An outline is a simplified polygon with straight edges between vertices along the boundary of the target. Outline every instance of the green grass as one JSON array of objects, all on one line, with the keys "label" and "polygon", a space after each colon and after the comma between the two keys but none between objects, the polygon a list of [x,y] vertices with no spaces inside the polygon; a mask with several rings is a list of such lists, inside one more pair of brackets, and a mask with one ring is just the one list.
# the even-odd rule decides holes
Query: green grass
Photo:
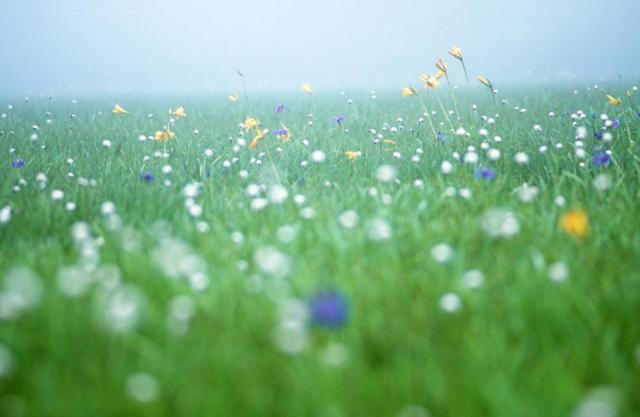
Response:
[{"label": "green grass", "polygon": [[[43,295],[31,306],[0,320],[0,343],[10,358],[0,356],[0,416],[403,416],[567,416],[600,397],[621,416],[640,415],[640,169],[638,99],[625,97],[622,106],[608,106],[601,91],[563,87],[501,91],[497,110],[486,90],[471,93],[478,110],[469,117],[463,96],[457,97],[463,118],[452,123],[471,132],[469,137],[454,136],[440,110],[433,118],[436,129],[447,134],[447,141],[435,142],[427,121],[416,123],[423,110],[416,98],[399,98],[397,92],[380,92],[375,100],[363,93],[353,95],[353,105],[336,93],[251,97],[251,105],[199,98],[121,100],[129,115],[111,115],[113,100],[16,100],[0,121],[0,207],[11,206],[12,218],[0,227],[0,294],[14,295],[5,278],[18,266],[33,271]],[[337,290],[348,299],[348,320],[342,328],[324,329],[306,321],[283,342],[275,337],[283,321],[302,323],[295,307],[325,289]],[[253,152],[244,145],[233,151],[241,122],[250,114],[272,130],[283,122],[294,135],[286,145],[269,134]],[[105,300],[125,288],[141,315],[126,331],[113,330],[119,323],[105,317]],[[480,221],[491,208],[510,210],[519,219],[519,232],[509,238],[490,238]],[[176,121],[168,159],[153,157],[163,144],[137,139],[163,128],[169,106],[186,105],[188,117]],[[253,212],[246,190],[249,184],[282,185],[289,191],[287,201]],[[582,208],[589,216],[590,234],[578,240],[558,228],[558,218],[569,208]],[[150,374],[158,389],[150,402],[139,402],[126,386],[135,373]],[[263,270],[255,254],[265,247],[276,248],[291,271],[273,276]],[[575,129],[569,115],[579,109],[588,116],[577,125],[588,127],[583,168],[574,154]],[[171,304],[178,295],[193,301],[194,313],[188,323],[170,324]],[[181,190],[194,180],[202,185],[196,201],[204,209],[199,219],[189,215]],[[601,112],[621,121],[609,144],[596,140],[590,133],[602,125]],[[186,273],[203,269],[210,282],[205,290],[194,289],[188,276],[168,277],[176,266]],[[590,157],[598,146],[613,150],[610,167],[595,167]],[[388,222],[392,237],[378,242],[369,237],[376,218]],[[485,280],[480,288],[468,288],[461,277],[471,269],[482,270]],[[525,204],[513,190],[525,183],[539,187],[537,198]],[[440,307],[441,297],[448,292],[460,296],[461,308],[451,314]],[[436,262],[430,251],[439,243],[447,243],[454,251],[447,263]],[[78,222],[87,222],[93,237],[78,244],[70,230]],[[455,160],[451,153],[465,154],[468,146],[475,146],[480,161],[473,166]],[[394,166],[398,182],[381,183],[375,173],[382,164]],[[549,267],[558,261],[567,267],[569,275],[562,283],[549,279]],[[357,212],[360,221],[352,230],[342,226],[338,216],[348,209]],[[495,180],[479,180],[473,174],[480,165],[495,168]],[[59,284],[77,276],[79,296],[71,297]],[[490,162],[480,144],[484,141],[502,152],[500,160]],[[612,182],[608,190],[598,191],[592,181],[604,172]],[[326,161],[300,166],[317,149],[325,151]],[[117,217],[101,215],[100,205],[107,200],[115,203]],[[279,239],[278,229],[288,224],[296,231],[293,239]],[[447,196],[447,187],[470,190],[471,197]],[[372,128],[398,145],[373,142]],[[513,155],[526,151],[530,163],[518,166]],[[288,104],[290,111],[278,116],[273,109],[278,102]],[[446,108],[454,108],[446,88],[439,92]],[[439,167],[446,158],[455,168],[445,176]],[[439,109],[429,92],[424,98],[429,111]],[[96,180],[96,187],[79,186],[78,177]],[[51,200],[54,188],[65,191],[63,201]],[[40,171],[48,177],[42,191],[35,178]],[[363,152],[354,162],[343,155],[348,150]],[[139,179],[146,170],[154,173],[152,184]],[[346,117],[343,127],[330,122],[339,113]],[[480,115],[496,116],[496,124],[485,124]],[[12,160],[25,159],[25,168],[13,169]],[[559,194],[567,200],[564,208],[553,203]],[[94,250],[99,257],[82,256],[82,248]],[[30,141],[34,123],[39,126],[37,141]],[[297,193],[307,198],[301,206],[293,200]],[[65,202],[77,203],[75,211],[65,211]],[[417,162],[411,160],[418,147],[424,151]],[[486,139],[477,134],[480,127],[489,130]],[[165,163],[174,168],[170,174],[161,173]],[[208,230],[198,230],[198,222],[206,222]],[[196,257],[204,266],[184,261]],[[113,141],[109,149],[100,144],[106,139]],[[2,376],[2,363],[12,368]]]}]

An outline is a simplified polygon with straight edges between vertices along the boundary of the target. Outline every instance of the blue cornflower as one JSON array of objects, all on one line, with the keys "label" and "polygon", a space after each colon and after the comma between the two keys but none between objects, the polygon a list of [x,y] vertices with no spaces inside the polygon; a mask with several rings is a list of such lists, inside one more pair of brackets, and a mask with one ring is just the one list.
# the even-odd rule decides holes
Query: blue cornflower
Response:
[{"label": "blue cornflower", "polygon": [[333,118],[333,122],[339,125],[341,125],[343,124],[345,120],[345,116],[343,115],[338,115]]},{"label": "blue cornflower", "polygon": [[148,183],[150,183],[154,181],[154,176],[152,172],[150,171],[145,171],[147,172],[143,172],[140,177],[141,177],[142,180]]},{"label": "blue cornflower", "polygon": [[481,167],[477,169],[475,173],[475,177],[480,179],[491,180],[495,178],[496,176],[495,170],[489,167]]},{"label": "blue cornflower", "polygon": [[320,327],[333,328],[337,328],[343,326],[347,321],[349,310],[346,298],[338,292],[334,291],[324,291],[315,295],[309,302],[310,318],[312,323]]},{"label": "blue cornflower", "polygon": [[594,137],[599,140],[601,140],[603,135],[602,131],[600,130],[595,130],[593,133]]},{"label": "blue cornflower", "polygon": [[611,157],[610,156],[606,151],[602,149],[597,149],[599,150],[596,150],[592,159],[593,162],[596,167],[608,166],[609,165],[611,161]]},{"label": "blue cornflower", "polygon": [[614,128],[618,128],[620,125],[620,120],[616,119],[613,119],[611,122],[611,127]]},{"label": "blue cornflower", "polygon": [[288,107],[286,105],[282,104],[278,104],[277,106],[276,104],[275,111],[277,113],[281,113],[287,111],[288,111]]},{"label": "blue cornflower", "polygon": [[446,135],[441,132],[437,132],[436,139],[438,141],[446,141],[447,138]]},{"label": "blue cornflower", "polygon": [[288,130],[286,129],[274,129],[272,133],[273,133],[274,136],[285,136],[288,134]]},{"label": "blue cornflower", "polygon": [[12,161],[12,168],[17,168],[15,169],[23,168],[25,165],[26,164],[24,160],[22,159],[16,159]]}]

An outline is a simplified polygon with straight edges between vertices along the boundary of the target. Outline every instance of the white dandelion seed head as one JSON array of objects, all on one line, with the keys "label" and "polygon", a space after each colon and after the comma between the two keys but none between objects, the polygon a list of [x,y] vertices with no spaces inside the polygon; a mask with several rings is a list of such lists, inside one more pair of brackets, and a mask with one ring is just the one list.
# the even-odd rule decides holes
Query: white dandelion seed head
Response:
[{"label": "white dandelion seed head", "polygon": [[295,238],[297,233],[297,229],[291,225],[283,225],[277,229],[276,235],[277,235],[279,241],[283,243],[292,243]]},{"label": "white dandelion seed head", "polygon": [[325,161],[326,159],[326,154],[321,150],[316,150],[311,153],[310,158],[314,163],[321,163]]},{"label": "white dandelion seed head", "polygon": [[392,182],[396,177],[396,170],[394,166],[388,165],[382,165],[377,168],[376,174],[379,181],[385,183]]},{"label": "white dandelion seed head", "polygon": [[525,183],[515,189],[518,198],[521,202],[528,203],[534,200],[537,196],[539,192],[539,187],[529,185]]},{"label": "white dandelion seed head", "polygon": [[274,185],[270,187],[268,193],[268,197],[271,203],[276,204],[280,204],[284,202],[288,197],[288,192],[287,188],[281,185]]},{"label": "white dandelion seed head", "polygon": [[569,274],[569,269],[564,262],[555,262],[549,266],[547,273],[550,280],[554,282],[560,282],[564,281],[568,278]]},{"label": "white dandelion seed head", "polygon": [[571,417],[617,417],[620,400],[620,394],[619,390],[613,387],[603,386],[588,391],[579,402],[571,413]]},{"label": "white dandelion seed head", "polygon": [[606,173],[600,173],[594,178],[593,183],[594,186],[598,191],[603,192],[607,190],[611,187],[612,183],[612,179],[610,175]]},{"label": "white dandelion seed head", "polygon": [[359,216],[356,211],[352,210],[347,210],[338,215],[338,220],[342,227],[349,229],[356,227],[359,221]]},{"label": "white dandelion seed head", "polygon": [[274,247],[270,246],[261,246],[254,251],[253,259],[255,264],[263,273],[276,278],[284,278],[290,273],[292,266],[291,258]]},{"label": "white dandelion seed head", "polygon": [[159,385],[156,379],[152,376],[146,373],[139,372],[130,375],[127,377],[125,385],[127,394],[136,401],[143,403],[151,402],[157,398],[159,394]]},{"label": "white dandelion seed head", "polygon": [[492,148],[487,151],[487,156],[490,160],[495,161],[499,159],[501,155],[500,149]]},{"label": "white dandelion seed head", "polygon": [[431,251],[431,255],[434,260],[439,263],[445,263],[451,260],[453,256],[454,252],[450,245],[443,243],[439,243],[432,247]]},{"label": "white dandelion seed head", "polygon": [[509,238],[520,232],[520,222],[513,212],[507,209],[501,208],[493,208],[488,210],[481,216],[480,221],[481,227],[488,236],[492,238]]},{"label": "white dandelion seed head", "polygon": [[102,203],[100,207],[100,211],[102,215],[107,216],[111,215],[115,213],[116,207],[114,203],[110,201],[106,201]]},{"label": "white dandelion seed head", "polygon": [[484,274],[480,270],[472,269],[465,272],[462,277],[462,282],[465,287],[471,289],[479,288],[484,284],[485,280]]},{"label": "white dandelion seed head", "polygon": [[4,206],[0,211],[0,225],[8,223],[11,219],[12,215],[12,208],[9,206]]},{"label": "white dandelion seed head", "polygon": [[34,272],[25,267],[14,267],[6,273],[0,292],[0,320],[10,320],[19,317],[23,312],[34,308],[39,304],[43,290],[39,279]]},{"label": "white dandelion seed head", "polygon": [[452,172],[454,167],[452,163],[446,160],[444,160],[441,164],[440,168],[442,173],[444,174],[448,174]]},{"label": "white dandelion seed head", "polygon": [[462,306],[462,301],[460,297],[454,293],[450,292],[444,294],[440,297],[439,304],[441,310],[448,314],[454,313],[460,310]]},{"label": "white dandelion seed head", "polygon": [[478,162],[479,158],[478,154],[476,152],[473,151],[465,153],[463,160],[465,164],[475,164]]},{"label": "white dandelion seed head", "polygon": [[255,211],[259,211],[263,209],[267,206],[269,202],[266,198],[262,198],[258,197],[259,198],[254,198],[251,202],[250,206],[251,210]]},{"label": "white dandelion seed head", "polygon": [[377,218],[370,221],[368,226],[367,235],[369,239],[375,242],[385,241],[391,238],[392,234],[392,229],[390,224],[384,219]]},{"label": "white dandelion seed head", "polygon": [[524,165],[528,164],[529,160],[529,159],[528,155],[524,152],[517,152],[514,157],[514,161],[518,164],[520,165]]},{"label": "white dandelion seed head", "polygon": [[53,201],[59,201],[63,199],[64,197],[64,193],[63,191],[58,189],[54,189],[51,193],[51,197]]}]

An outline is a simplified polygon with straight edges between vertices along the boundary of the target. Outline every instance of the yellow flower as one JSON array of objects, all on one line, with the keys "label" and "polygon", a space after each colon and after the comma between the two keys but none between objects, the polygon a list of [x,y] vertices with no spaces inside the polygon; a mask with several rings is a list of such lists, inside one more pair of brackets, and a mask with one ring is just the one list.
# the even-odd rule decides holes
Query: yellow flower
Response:
[{"label": "yellow flower", "polygon": [[174,135],[174,133],[168,128],[163,129],[165,130],[155,132],[154,136],[155,140],[162,142],[165,142],[171,139],[173,139]]},{"label": "yellow flower", "polygon": [[183,118],[186,117],[186,110],[183,106],[179,106],[175,111],[171,111],[170,109],[170,113],[177,119]]},{"label": "yellow flower", "polygon": [[346,157],[350,160],[354,160],[361,156],[361,152],[359,151],[346,151],[345,153]]},{"label": "yellow flower", "polygon": [[447,73],[448,69],[447,65],[446,64],[442,59],[438,59],[436,62],[436,66],[439,71],[443,73],[443,75]]},{"label": "yellow flower", "polygon": [[117,114],[128,114],[129,112],[127,111],[119,105],[117,104],[115,104],[114,108],[112,112],[112,113]]},{"label": "yellow flower", "polygon": [[383,143],[395,146],[397,146],[397,143],[394,141],[389,139],[385,139],[384,141],[383,139]]},{"label": "yellow flower", "polygon": [[583,238],[587,236],[589,232],[589,222],[588,217],[585,211],[581,209],[571,209],[562,215],[559,220],[560,227],[568,234],[577,238]]},{"label": "yellow flower", "polygon": [[245,132],[247,132],[252,128],[260,126],[260,121],[254,118],[249,116],[250,117],[247,117],[243,124],[244,126]]},{"label": "yellow flower", "polygon": [[239,97],[237,93],[236,94],[230,95],[229,94],[228,98],[231,102],[235,102],[239,101]]},{"label": "yellow flower", "polygon": [[256,149],[259,141],[260,140],[264,138],[267,132],[256,127],[254,137],[252,141],[249,145],[250,149]]},{"label": "yellow flower", "polygon": [[619,98],[614,97],[610,95],[607,95],[607,100],[610,105],[620,105],[622,102],[623,101]]},{"label": "yellow flower", "polygon": [[433,76],[431,76],[427,74],[423,74],[419,77],[424,83],[424,87],[427,88],[435,89],[439,86],[439,82],[437,78]]},{"label": "yellow flower", "polygon": [[446,73],[445,71],[439,70],[437,74],[435,75],[434,76],[435,79],[438,80],[440,79],[446,75]]},{"label": "yellow flower", "polygon": [[493,87],[491,81],[486,78],[482,76],[478,76],[477,78],[479,82],[487,87],[492,89]]},{"label": "yellow flower", "polygon": [[404,97],[408,97],[413,96],[417,94],[417,91],[412,87],[403,87],[402,90],[402,96]]},{"label": "yellow flower", "polygon": [[455,58],[461,61],[463,60],[462,51],[461,53],[461,48],[457,46],[453,46],[448,53]]},{"label": "yellow flower", "polygon": [[303,83],[301,87],[302,91],[308,94],[311,94],[312,92],[312,88],[310,84],[308,83]]}]

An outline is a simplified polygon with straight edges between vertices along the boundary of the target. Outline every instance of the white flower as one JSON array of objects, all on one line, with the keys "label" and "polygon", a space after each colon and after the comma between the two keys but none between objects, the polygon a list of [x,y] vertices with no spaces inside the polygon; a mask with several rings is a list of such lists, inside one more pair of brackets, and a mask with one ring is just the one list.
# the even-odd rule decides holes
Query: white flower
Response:
[{"label": "white flower", "polygon": [[62,200],[64,197],[64,193],[63,191],[58,189],[54,189],[53,191],[52,189],[51,196],[52,200],[57,201]]},{"label": "white flower", "polygon": [[338,217],[339,222],[344,228],[351,229],[355,227],[358,223],[359,217],[356,211],[352,210],[347,210],[342,212]]},{"label": "white flower", "polygon": [[612,180],[610,175],[606,173],[600,173],[594,178],[593,183],[594,187],[599,191],[603,192],[607,190],[611,187],[612,183]]},{"label": "white flower", "polygon": [[474,269],[465,272],[462,278],[463,285],[468,288],[471,289],[477,288],[483,285],[485,280],[483,273],[480,270]]},{"label": "white flower", "polygon": [[549,266],[548,271],[548,275],[551,280],[555,282],[561,282],[567,279],[569,274],[569,270],[567,266],[564,262],[555,262]]},{"label": "white flower", "polygon": [[135,400],[142,403],[150,402],[156,399],[159,393],[159,385],[155,378],[146,373],[135,373],[128,376],[125,384],[127,393]]},{"label": "white flower", "polygon": [[449,261],[453,255],[453,249],[448,244],[444,243],[440,243],[433,246],[431,251],[431,255],[434,260],[439,263],[444,263]]},{"label": "white flower", "polygon": [[9,222],[11,218],[12,212],[12,208],[9,206],[4,206],[0,211],[0,224],[5,224]]},{"label": "white flower", "polygon": [[387,221],[382,219],[373,219],[369,225],[368,230],[368,236],[370,240],[375,241],[381,241],[388,240],[392,236],[392,231],[391,227]]},{"label": "white flower", "polygon": [[384,182],[389,182],[393,181],[396,177],[396,171],[394,167],[389,165],[381,165],[377,170],[377,177],[379,181]]},{"label": "white flower", "polygon": [[256,198],[251,201],[251,210],[255,211],[259,211],[265,208],[268,204],[268,200],[264,198]]},{"label": "white flower", "polygon": [[487,155],[490,160],[495,161],[499,159],[501,155],[500,149],[492,148],[487,151]]},{"label": "white flower", "polygon": [[505,238],[512,237],[520,231],[520,224],[516,216],[509,210],[501,208],[493,208],[486,211],[482,216],[480,222],[481,227],[489,237],[498,238]]},{"label": "white flower", "polygon": [[449,313],[454,313],[458,311],[462,306],[462,302],[460,298],[457,294],[449,292],[451,293],[446,293],[441,296],[439,302],[440,307],[444,312]]},{"label": "white flower", "polygon": [[277,204],[281,204],[287,199],[288,195],[288,191],[284,186],[280,185],[273,185],[269,190],[268,197],[271,203]]},{"label": "white flower", "polygon": [[514,157],[515,162],[520,165],[524,165],[528,163],[529,162],[529,158],[527,154],[523,152],[517,152]]},{"label": "white flower", "polygon": [[468,132],[463,127],[459,127],[455,132],[456,135],[461,136],[465,136]]},{"label": "white flower", "polygon": [[311,153],[310,157],[313,162],[317,163],[321,163],[325,161],[326,159],[326,154],[321,150],[316,150]]},{"label": "white flower", "polygon": [[290,257],[281,252],[277,249],[271,246],[261,246],[254,253],[253,259],[257,267],[264,273],[275,278],[283,278],[289,274],[291,270],[292,264]]},{"label": "white flower", "polygon": [[443,174],[448,174],[452,172],[453,168],[453,165],[448,161],[446,160],[441,163],[441,167],[440,167]]},{"label": "white flower", "polygon": [[537,196],[539,192],[539,188],[535,186],[531,186],[525,183],[515,189],[515,191],[520,201],[527,203],[533,201]]},{"label": "white flower", "polygon": [[479,158],[477,153],[475,152],[466,152],[464,156],[464,163],[471,164],[475,164],[477,163]]},{"label": "white flower", "polygon": [[115,204],[111,201],[107,201],[102,203],[100,207],[100,211],[104,216],[108,216],[114,213],[116,208]]}]

